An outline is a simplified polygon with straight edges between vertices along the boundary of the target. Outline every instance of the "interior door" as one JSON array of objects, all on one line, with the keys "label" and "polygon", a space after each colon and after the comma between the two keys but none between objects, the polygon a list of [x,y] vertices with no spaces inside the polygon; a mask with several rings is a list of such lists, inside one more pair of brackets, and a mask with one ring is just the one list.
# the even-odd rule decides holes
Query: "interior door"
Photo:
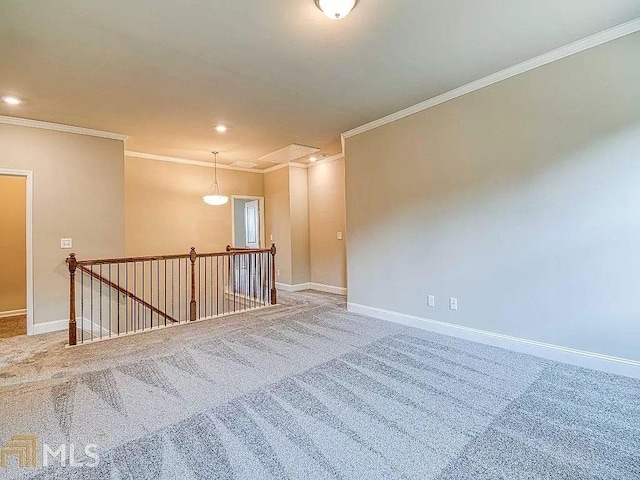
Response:
[{"label": "interior door", "polygon": [[245,245],[249,248],[260,248],[260,241],[259,200],[256,200],[245,203],[245,226],[246,240]]}]

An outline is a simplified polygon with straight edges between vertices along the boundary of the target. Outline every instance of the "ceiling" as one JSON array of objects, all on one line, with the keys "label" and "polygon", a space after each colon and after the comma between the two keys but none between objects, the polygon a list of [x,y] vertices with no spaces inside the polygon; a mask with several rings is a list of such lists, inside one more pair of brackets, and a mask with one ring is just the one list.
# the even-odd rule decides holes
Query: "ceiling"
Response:
[{"label": "ceiling", "polygon": [[[258,159],[292,143],[320,148],[320,153],[332,154],[340,151],[340,133],[445,92],[571,42],[640,16],[639,0],[394,0],[361,0],[355,10],[343,20],[335,21],[324,16],[311,0],[91,0],[0,0],[0,95],[13,94],[23,98],[24,104],[16,107],[0,104],[0,115],[15,116],[127,134],[127,150],[211,162],[211,150],[220,150],[219,163],[250,162],[263,169],[273,165]],[[222,123],[230,128],[225,134],[215,133],[213,126]]]}]

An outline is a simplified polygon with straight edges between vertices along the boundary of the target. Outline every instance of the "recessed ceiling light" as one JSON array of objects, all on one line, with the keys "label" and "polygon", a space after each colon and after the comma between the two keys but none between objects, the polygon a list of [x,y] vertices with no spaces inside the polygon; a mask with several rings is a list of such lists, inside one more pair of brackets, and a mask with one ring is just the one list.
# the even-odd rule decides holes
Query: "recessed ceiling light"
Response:
[{"label": "recessed ceiling light", "polygon": [[20,98],[13,96],[4,96],[3,95],[2,100],[5,104],[12,105],[19,105],[23,102]]},{"label": "recessed ceiling light", "polygon": [[215,128],[215,130],[219,133],[224,133],[226,132],[228,128],[224,125],[217,125]]},{"label": "recessed ceiling light", "polygon": [[312,162],[318,161],[316,160],[319,159],[315,156],[311,156],[310,158],[309,156],[309,161]]}]

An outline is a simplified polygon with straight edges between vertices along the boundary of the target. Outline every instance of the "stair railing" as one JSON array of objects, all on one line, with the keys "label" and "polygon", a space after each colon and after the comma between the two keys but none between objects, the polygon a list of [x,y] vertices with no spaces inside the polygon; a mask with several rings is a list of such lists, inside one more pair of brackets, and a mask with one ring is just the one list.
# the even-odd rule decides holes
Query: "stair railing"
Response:
[{"label": "stair railing", "polygon": [[188,254],[101,259],[95,260],[78,260],[74,252],[66,260],[70,275],[69,346],[205,319],[266,307],[278,303],[275,282],[275,263],[276,247],[273,243],[269,249],[241,249],[228,246],[225,252],[197,253],[194,247]]}]

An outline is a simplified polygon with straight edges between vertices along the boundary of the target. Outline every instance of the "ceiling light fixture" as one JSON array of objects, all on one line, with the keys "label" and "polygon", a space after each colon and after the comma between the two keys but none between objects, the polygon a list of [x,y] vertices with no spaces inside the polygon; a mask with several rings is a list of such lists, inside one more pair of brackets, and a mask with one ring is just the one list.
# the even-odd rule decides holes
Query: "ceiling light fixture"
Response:
[{"label": "ceiling light fixture", "polygon": [[214,155],[214,181],[209,190],[205,196],[203,196],[203,200],[206,204],[217,206],[226,204],[228,201],[228,197],[221,194],[217,181],[217,156],[218,152],[212,152]]},{"label": "ceiling light fixture", "polygon": [[347,16],[354,8],[357,4],[359,0],[315,0],[316,6],[328,17],[332,19],[341,19]]},{"label": "ceiling light fixture", "polygon": [[3,95],[2,100],[5,104],[12,105],[19,105],[23,102],[20,98],[13,96],[4,96]]},{"label": "ceiling light fixture", "polygon": [[215,128],[215,130],[219,133],[224,133],[229,129],[224,125],[217,125]]},{"label": "ceiling light fixture", "polygon": [[309,156],[309,161],[312,162],[314,162],[318,160],[319,159],[315,156],[311,156],[310,158]]}]

